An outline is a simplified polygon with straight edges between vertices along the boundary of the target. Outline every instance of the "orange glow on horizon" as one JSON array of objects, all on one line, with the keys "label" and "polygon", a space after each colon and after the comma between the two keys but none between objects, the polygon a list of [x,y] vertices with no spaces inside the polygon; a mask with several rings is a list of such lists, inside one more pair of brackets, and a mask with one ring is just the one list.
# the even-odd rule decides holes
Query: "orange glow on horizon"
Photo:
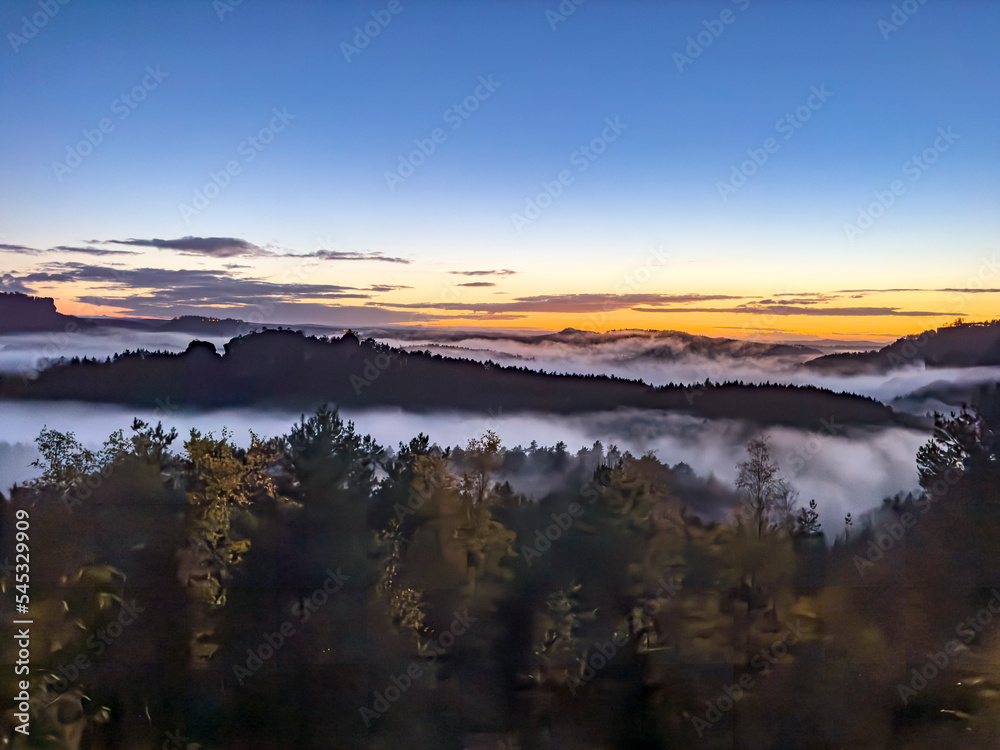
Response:
[{"label": "orange glow on horizon", "polygon": [[[862,339],[889,342],[899,337],[937,328],[950,322],[956,316],[895,316],[883,315],[861,316],[775,315],[722,312],[679,312],[662,313],[640,312],[630,309],[607,312],[576,313],[564,312],[471,314],[467,316],[450,311],[439,311],[429,307],[419,312],[447,315],[447,319],[409,322],[405,319],[412,310],[400,310],[401,320],[393,325],[418,325],[437,328],[465,328],[508,329],[530,331],[557,331],[567,328],[602,332],[625,329],[650,330],[677,330],[696,335],[750,340],[825,339]],[[55,297],[57,311],[69,315],[103,317],[138,317],[124,307],[91,305],[71,298]],[[247,314],[244,308],[206,307],[202,314],[208,317],[241,318]],[[996,317],[987,314],[966,314],[966,320],[973,321]],[[331,327],[339,327],[334,318],[335,306],[331,306]],[[274,320],[274,324],[288,324],[292,321]],[[158,319],[168,320],[175,315],[161,315]],[[927,300],[907,300],[911,305]]]},{"label": "orange glow on horizon", "polygon": [[57,311],[62,314],[86,317],[90,316],[103,317],[136,317],[124,308],[93,305],[65,299],[56,298],[55,301]]},{"label": "orange glow on horizon", "polygon": [[545,313],[529,314],[517,319],[505,319],[500,317],[460,318],[417,324],[433,327],[533,329],[561,330],[567,328],[603,332],[626,329],[641,330],[675,330],[697,335],[748,340],[807,339],[825,339],[844,340],[859,339],[892,341],[903,336],[937,328],[951,321],[950,317],[927,318],[876,316],[853,316],[833,317],[799,315],[777,316],[762,316],[732,313],[625,313],[615,313],[587,315],[563,313]]}]

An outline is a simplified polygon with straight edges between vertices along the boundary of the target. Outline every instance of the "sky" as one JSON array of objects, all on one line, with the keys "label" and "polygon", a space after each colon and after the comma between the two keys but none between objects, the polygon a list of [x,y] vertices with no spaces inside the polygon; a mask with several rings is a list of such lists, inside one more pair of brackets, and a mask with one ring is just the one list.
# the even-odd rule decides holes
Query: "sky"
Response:
[{"label": "sky", "polygon": [[739,337],[893,338],[959,318],[997,318],[1000,220],[1000,4],[983,2],[648,2],[444,2],[403,0],[340,3],[207,0],[104,2],[16,0],[0,6],[0,289],[53,297],[61,313],[168,318],[188,314],[351,327],[391,324],[540,329],[656,328]]}]

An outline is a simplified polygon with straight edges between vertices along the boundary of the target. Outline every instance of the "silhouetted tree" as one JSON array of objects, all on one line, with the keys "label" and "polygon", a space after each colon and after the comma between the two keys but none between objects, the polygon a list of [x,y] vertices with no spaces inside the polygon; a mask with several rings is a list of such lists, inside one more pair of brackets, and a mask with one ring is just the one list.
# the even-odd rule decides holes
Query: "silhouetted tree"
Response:
[{"label": "silhouetted tree", "polygon": [[[749,440],[746,447],[748,458],[736,465],[740,472],[734,484],[744,497],[750,511],[758,539],[763,538],[764,533],[768,528],[779,502],[787,498],[790,489],[784,479],[779,476],[779,466],[771,456],[766,437]],[[743,514],[737,514],[741,519]]]},{"label": "silhouetted tree", "polygon": [[815,499],[810,499],[808,508],[801,508],[796,519],[796,527],[795,531],[798,536],[819,536],[822,532],[817,511],[817,504]]}]

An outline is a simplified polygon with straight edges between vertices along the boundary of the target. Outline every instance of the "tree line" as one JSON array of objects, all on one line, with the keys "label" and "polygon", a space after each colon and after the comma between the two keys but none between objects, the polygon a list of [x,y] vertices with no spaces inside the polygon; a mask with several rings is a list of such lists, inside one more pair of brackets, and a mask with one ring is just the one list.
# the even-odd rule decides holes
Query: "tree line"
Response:
[{"label": "tree line", "polygon": [[[639,456],[597,443],[574,454],[565,445],[506,448],[491,431],[459,447],[441,449],[424,433],[390,451],[360,432],[334,408],[322,407],[277,438],[252,435],[242,447],[229,432],[179,434],[138,420],[91,450],[71,434],[43,429],[37,439],[39,478],[13,490],[3,504],[3,549],[11,550],[15,511],[27,508],[32,522],[32,735],[11,733],[11,712],[3,715],[13,747],[155,748],[177,735],[202,748],[345,747],[733,747],[977,747],[1000,731],[991,696],[1000,674],[989,655],[1000,640],[987,625],[956,634],[956,622],[985,610],[1000,579],[998,449],[1000,410],[995,387],[970,410],[937,418],[934,434],[916,456],[922,493],[889,500],[854,529],[851,517],[828,537],[818,520],[822,497],[801,505],[763,434],[749,441],[734,484],[734,505],[724,522],[701,519],[673,491],[684,473],[649,453]],[[925,667],[954,641],[961,646],[931,680]],[[0,676],[6,706],[17,692],[12,669]],[[3,638],[5,661],[11,663],[12,638]]]}]

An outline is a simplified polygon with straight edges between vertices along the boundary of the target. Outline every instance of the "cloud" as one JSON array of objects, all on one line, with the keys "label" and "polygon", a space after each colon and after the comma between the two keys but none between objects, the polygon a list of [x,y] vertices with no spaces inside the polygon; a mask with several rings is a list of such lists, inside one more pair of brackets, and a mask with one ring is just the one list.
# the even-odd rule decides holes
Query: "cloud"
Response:
[{"label": "cloud", "polygon": [[324,261],[378,261],[405,264],[412,262],[406,259],[388,256],[380,252],[370,251],[344,251],[323,249],[304,254],[280,253],[242,239],[227,237],[198,237],[189,236],[178,239],[169,240],[159,239],[104,240],[102,244],[116,244],[143,247],[151,247],[163,250],[172,250],[185,255],[205,256],[214,258],[255,257],[313,258]]},{"label": "cloud", "polygon": [[19,283],[45,283],[82,282],[104,287],[115,292],[128,292],[130,296],[112,295],[88,295],[77,297],[78,301],[93,305],[123,308],[138,314],[161,315],[166,312],[172,314],[176,305],[194,305],[206,308],[258,304],[262,302],[293,301],[304,299],[370,299],[370,295],[356,288],[329,284],[276,283],[253,277],[235,277],[221,271],[205,270],[146,268],[123,269],[69,262],[44,264],[43,270],[19,277]]},{"label": "cloud", "polygon": [[141,247],[149,247],[165,250],[173,250],[186,255],[196,255],[220,258],[239,257],[253,257],[272,256],[277,254],[247,241],[235,238],[219,237],[198,237],[189,236],[172,240],[156,239],[105,240],[102,244],[114,244]]},{"label": "cloud", "polygon": [[745,299],[741,296],[689,294],[670,295],[660,294],[620,294],[585,293],[580,294],[542,295],[517,298],[510,302],[494,302],[490,303],[476,302],[467,303],[461,302],[428,302],[403,304],[379,303],[389,307],[404,308],[481,311],[486,313],[513,312],[529,313],[536,312],[583,313],[594,312],[607,312],[623,309],[633,308],[637,305],[659,305],[734,299]]},{"label": "cloud", "polygon": [[821,292],[783,292],[774,294],[771,296],[780,297],[800,297],[829,298],[834,298],[829,293]]},{"label": "cloud", "polygon": [[0,291],[11,292],[18,292],[28,294],[34,294],[35,290],[25,285],[22,280],[8,273],[0,274]]},{"label": "cloud", "polygon": [[276,302],[267,317],[267,322],[293,325],[305,324],[347,328],[363,328],[375,326],[400,325],[407,330],[410,326],[406,324],[444,322],[451,320],[486,317],[492,321],[521,318],[520,315],[485,316],[467,315],[452,316],[410,311],[392,310],[376,306],[359,306],[347,304],[299,302]]},{"label": "cloud", "polygon": [[66,246],[57,246],[44,250],[18,245],[0,244],[0,252],[6,252],[30,255],[39,255],[45,253],[56,253],[54,252],[85,254],[96,256],[123,255],[141,255],[137,252],[122,250],[114,250],[90,247]]},{"label": "cloud", "polygon": [[409,289],[413,287],[403,285],[374,284],[366,290],[376,292],[386,292],[404,289]]},{"label": "cloud", "polygon": [[797,297],[780,302],[777,302],[773,300],[761,300],[758,304],[765,305],[816,305],[833,299],[837,299],[837,297],[816,298],[808,297]]},{"label": "cloud", "polygon": [[28,254],[32,255],[40,253],[41,251],[37,249],[19,245],[7,244],[0,244],[0,252],[4,252],[22,254]]},{"label": "cloud", "polygon": [[908,311],[892,307],[836,307],[818,308],[795,305],[754,305],[741,305],[729,308],[658,307],[634,307],[634,311],[646,313],[686,313],[690,312],[707,313],[727,313],[773,315],[851,316],[894,316],[915,317],[960,316],[965,314],[958,312]]},{"label": "cloud", "polygon": [[490,321],[501,320],[511,320],[522,319],[528,316],[523,314],[503,313],[482,313],[480,314],[475,313],[471,314],[465,314],[454,316],[441,316],[443,320],[454,319],[492,320]]},{"label": "cloud", "polygon": [[493,282],[467,282],[465,283],[457,284],[458,287],[493,287],[497,285]]},{"label": "cloud", "polygon": [[55,251],[71,253],[85,254],[97,256],[120,255],[140,255],[141,253],[133,251],[113,250],[89,247],[59,246],[50,249],[50,253]]},{"label": "cloud", "polygon": [[994,288],[935,288],[927,289],[905,288],[897,288],[893,289],[863,289],[839,290],[840,293],[856,293],[860,294],[877,293],[923,292],[940,293],[950,293],[954,292],[961,293],[1000,293],[1000,289]]},{"label": "cloud", "polygon": [[288,301],[275,303],[267,322],[295,325],[299,324],[351,328],[421,322],[431,322],[441,319],[438,315],[393,311],[375,307],[346,304],[332,304]]},{"label": "cloud", "polygon": [[476,276],[485,276],[494,275],[502,277],[512,275],[517,273],[517,271],[506,269],[499,270],[482,270],[460,271],[449,271],[448,273],[453,275]]},{"label": "cloud", "polygon": [[372,251],[348,251],[326,250],[319,250],[312,253],[297,255],[290,255],[285,257],[290,257],[303,258],[312,257],[327,261],[346,261],[359,260],[378,261],[402,264],[411,264],[410,260],[402,258],[387,256],[380,252]]},{"label": "cloud", "polygon": [[780,303],[770,299],[762,300],[757,304],[789,304],[794,305],[798,304],[807,305],[811,305],[841,299],[840,294],[834,294],[815,292],[785,292],[783,293],[776,293],[771,296],[778,298],[792,298],[784,300]]}]

